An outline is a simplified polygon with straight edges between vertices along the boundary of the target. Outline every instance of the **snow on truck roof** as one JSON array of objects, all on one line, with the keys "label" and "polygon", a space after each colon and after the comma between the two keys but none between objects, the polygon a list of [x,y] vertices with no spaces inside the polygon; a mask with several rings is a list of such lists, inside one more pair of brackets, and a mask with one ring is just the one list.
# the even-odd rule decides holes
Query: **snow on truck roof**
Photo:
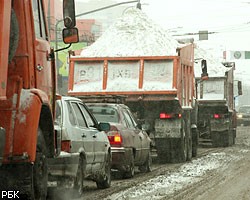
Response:
[{"label": "snow on truck roof", "polygon": [[157,24],[152,21],[144,12],[140,10],[135,8],[131,8],[126,11],[114,24],[109,27],[97,41],[90,46],[82,50],[81,56],[88,57],[115,57],[150,56],[173,56],[177,55],[176,50],[178,46],[178,42],[165,30]]}]

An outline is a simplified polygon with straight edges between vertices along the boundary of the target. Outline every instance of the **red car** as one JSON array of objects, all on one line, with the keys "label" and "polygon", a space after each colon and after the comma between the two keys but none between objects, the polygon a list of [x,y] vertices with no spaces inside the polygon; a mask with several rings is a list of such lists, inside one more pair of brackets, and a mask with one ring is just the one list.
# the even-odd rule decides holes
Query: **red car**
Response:
[{"label": "red car", "polygon": [[99,122],[109,122],[111,126],[110,132],[107,132],[108,138],[111,144],[112,160],[111,168],[117,170],[121,173],[124,178],[130,178],[134,176],[135,166],[138,166],[141,172],[147,172],[151,171],[151,166],[152,160],[150,152],[150,145],[151,141],[146,131],[142,130],[140,126],[136,122],[133,115],[130,110],[127,106],[123,104],[101,103],[88,103],[87,105],[89,109],[95,117]]}]

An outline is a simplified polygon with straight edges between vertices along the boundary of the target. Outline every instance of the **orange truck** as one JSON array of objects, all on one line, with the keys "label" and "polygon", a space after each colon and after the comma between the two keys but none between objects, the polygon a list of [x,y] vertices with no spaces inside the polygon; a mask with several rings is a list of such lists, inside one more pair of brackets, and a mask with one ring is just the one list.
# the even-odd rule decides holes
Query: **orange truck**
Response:
[{"label": "orange truck", "polygon": [[[50,46],[45,9],[45,0],[0,0],[0,50],[0,119],[0,187],[2,198],[21,198],[20,195],[25,196],[26,199],[45,199],[47,191],[47,158],[53,158],[60,150],[60,136],[57,136],[54,130],[53,120],[56,96],[56,71],[54,51]],[[76,32],[68,30],[75,30],[74,25],[75,21],[74,6],[74,1],[70,0],[64,0],[64,23],[66,27],[63,31],[63,37],[68,37],[69,33]],[[68,42],[78,42],[73,40]]]},{"label": "orange truck", "polygon": [[69,66],[69,77],[68,94],[89,101],[103,101],[109,97],[124,97],[124,102],[135,113],[143,128],[149,133],[153,147],[155,147],[159,161],[164,162],[183,162],[192,158],[197,153],[198,137],[196,128],[197,116],[197,110],[195,98],[194,59],[194,48],[192,43],[177,50],[176,56],[158,56],[136,57],[93,57],[71,56]]}]

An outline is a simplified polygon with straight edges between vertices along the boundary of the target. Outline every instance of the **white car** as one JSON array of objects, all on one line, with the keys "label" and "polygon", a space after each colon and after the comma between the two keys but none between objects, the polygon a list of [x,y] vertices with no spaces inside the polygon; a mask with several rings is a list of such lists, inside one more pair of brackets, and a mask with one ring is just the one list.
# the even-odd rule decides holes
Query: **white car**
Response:
[{"label": "white car", "polygon": [[61,150],[59,155],[55,158],[49,160],[49,180],[58,181],[63,180],[64,181],[68,178],[74,178],[74,187],[78,189],[81,194],[83,187],[83,179],[89,179],[95,181],[98,188],[107,188],[111,186],[111,149],[109,141],[104,131],[110,131],[110,123],[98,123],[94,116],[89,111],[85,104],[80,99],[72,97],[62,97],[62,99],[56,101],[56,106],[55,129],[60,142],[56,141],[61,145]]}]

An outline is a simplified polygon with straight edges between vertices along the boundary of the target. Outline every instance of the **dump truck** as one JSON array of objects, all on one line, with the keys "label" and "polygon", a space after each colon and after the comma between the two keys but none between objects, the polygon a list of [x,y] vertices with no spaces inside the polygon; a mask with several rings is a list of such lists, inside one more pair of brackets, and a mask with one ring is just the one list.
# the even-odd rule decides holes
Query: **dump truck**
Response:
[{"label": "dump truck", "polygon": [[[45,8],[45,1],[41,0],[0,0],[0,7],[0,79],[1,83],[0,90],[0,188],[3,199],[8,198],[39,199],[46,199],[47,189],[47,158],[53,158],[60,150],[60,136],[56,135],[53,123],[56,95],[56,80],[55,51],[50,47]],[[75,22],[74,15],[74,1],[64,0],[64,21],[65,27],[63,31],[63,37],[64,39],[77,34],[77,29],[73,27]],[[77,42],[76,38],[67,41],[68,43]]]},{"label": "dump truck", "polygon": [[128,105],[149,135],[152,140],[152,146],[155,147],[159,161],[164,162],[183,162],[192,158],[197,153],[198,137],[196,128],[197,116],[197,109],[195,99],[194,58],[194,50],[193,43],[177,49],[177,54],[173,56],[147,56],[125,57],[93,57],[71,56],[69,60],[69,74],[68,95],[84,99],[85,102],[90,101],[104,101],[111,97],[116,97]]},{"label": "dump truck", "polygon": [[237,123],[235,105],[235,98],[240,95],[242,95],[242,90],[241,81],[235,80],[234,79],[235,62],[225,62],[221,64],[225,65],[225,74],[216,76],[210,77],[206,80],[202,80],[197,77],[196,80],[196,85],[198,112],[198,129],[200,141],[200,145],[204,147],[210,146],[217,147],[224,147],[231,146],[235,143]]}]

